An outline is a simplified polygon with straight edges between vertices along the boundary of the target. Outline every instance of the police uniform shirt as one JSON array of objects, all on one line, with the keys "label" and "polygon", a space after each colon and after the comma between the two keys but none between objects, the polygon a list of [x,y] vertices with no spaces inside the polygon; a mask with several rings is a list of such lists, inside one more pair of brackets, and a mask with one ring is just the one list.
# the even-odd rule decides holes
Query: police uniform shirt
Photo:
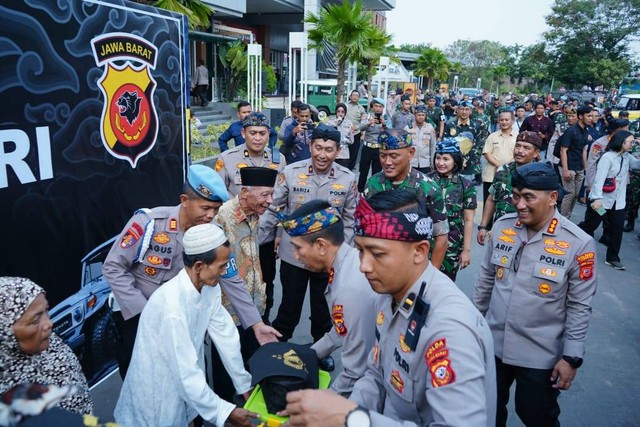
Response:
[{"label": "police uniform shirt", "polygon": [[358,250],[343,242],[336,255],[325,293],[326,301],[331,313],[333,328],[311,347],[316,351],[318,359],[324,359],[337,349],[342,347],[341,358],[343,370],[333,379],[330,389],[347,397],[351,392],[356,381],[363,376],[366,366],[367,357],[374,343],[375,312],[374,307],[377,295],[371,288],[366,278],[359,270],[360,263]]},{"label": "police uniform shirt", "polygon": [[411,135],[413,148],[415,146],[415,153],[410,162],[411,167],[422,168],[433,167],[433,160],[436,142],[436,134],[434,128],[430,124],[425,122],[422,126],[416,125],[412,128],[404,127]]},{"label": "police uniform shirt", "polygon": [[[495,363],[491,333],[484,319],[458,287],[447,277],[429,264],[408,292],[403,303],[393,312],[391,295],[378,295],[376,306],[376,341],[369,355],[365,375],[356,384],[349,399],[370,410],[372,427],[445,425],[452,426],[495,426],[496,390],[496,379]],[[416,297],[423,281],[427,283],[422,298],[431,305],[425,323],[414,351],[405,343],[405,335],[410,324]]]},{"label": "police uniform shirt", "polygon": [[585,339],[591,312],[591,300],[596,291],[595,254],[595,244],[592,238],[557,211],[549,222],[531,239],[527,238],[527,228],[518,221],[517,214],[507,214],[495,223],[477,281],[473,297],[474,304],[485,315],[493,333],[496,355],[506,364],[537,369],[551,369],[562,356],[583,357],[585,349]]},{"label": "police uniform shirt", "polygon": [[[316,199],[326,200],[331,206],[339,208],[345,229],[345,242],[352,244],[354,233],[353,228],[357,194],[357,189],[355,175],[349,170],[334,162],[328,172],[324,175],[317,175],[313,168],[311,159],[307,159],[286,166],[280,174],[274,187],[273,206],[282,208],[284,214],[289,214],[306,202]],[[295,258],[289,235],[282,232],[282,239],[278,250],[280,258],[288,263],[304,269],[304,265]],[[261,229],[271,230],[275,229],[277,219],[274,213],[269,210],[261,217]],[[261,240],[261,244],[265,242]]]},{"label": "police uniform shirt", "polygon": [[270,148],[265,148],[262,156],[258,158],[252,157],[246,147],[245,143],[220,154],[215,166],[216,172],[221,176],[229,193],[229,197],[232,198],[239,194],[242,185],[240,173],[240,169],[249,166],[266,167],[280,171],[286,165],[283,158],[280,163],[274,163],[272,159],[272,154]]},{"label": "police uniform shirt", "polygon": [[[119,237],[114,243],[103,264],[103,273],[120,307],[122,316],[127,320],[141,313],[148,299],[159,286],[176,276],[184,266],[182,257],[183,249],[182,241],[184,234],[180,227],[180,205],[173,207],[159,207],[149,210],[140,210],[130,219]],[[243,327],[247,328],[262,320],[232,260],[226,276],[220,278],[221,288],[229,298],[239,317]]]}]

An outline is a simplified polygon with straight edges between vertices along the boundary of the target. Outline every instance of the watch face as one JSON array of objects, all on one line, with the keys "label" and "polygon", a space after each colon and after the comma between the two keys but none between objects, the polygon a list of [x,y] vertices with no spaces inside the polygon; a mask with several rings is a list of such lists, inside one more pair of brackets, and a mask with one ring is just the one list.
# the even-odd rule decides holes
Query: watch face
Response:
[{"label": "watch face", "polygon": [[347,427],[370,427],[371,423],[370,418],[368,412],[362,409],[356,409],[349,414],[346,421]]}]

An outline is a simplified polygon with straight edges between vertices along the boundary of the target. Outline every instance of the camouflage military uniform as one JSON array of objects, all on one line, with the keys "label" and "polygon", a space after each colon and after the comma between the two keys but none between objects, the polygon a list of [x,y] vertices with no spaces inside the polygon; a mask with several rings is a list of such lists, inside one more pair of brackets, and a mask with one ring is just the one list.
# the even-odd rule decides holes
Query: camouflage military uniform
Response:
[{"label": "camouflage military uniform", "polygon": [[459,258],[463,249],[464,237],[464,209],[476,209],[477,205],[476,196],[476,189],[469,180],[457,174],[450,178],[442,177],[435,171],[427,175],[434,180],[441,188],[443,193],[448,217],[449,228],[448,243],[448,247],[440,270],[454,281],[460,266],[460,262]]},{"label": "camouflage military uniform", "polygon": [[[633,225],[638,215],[638,210],[640,207],[640,170],[636,169],[629,169],[629,183],[626,190],[626,199],[625,216],[628,224]],[[640,119],[637,119],[629,125],[629,129],[637,139],[640,137]],[[636,138],[632,144],[632,148],[630,152],[635,158],[640,159],[640,144]]]},{"label": "camouflage military uniform", "polygon": [[512,194],[511,177],[517,166],[516,162],[511,162],[499,167],[496,172],[493,182],[489,190],[490,193],[493,197],[495,204],[495,210],[493,218],[494,223],[503,216],[507,214],[516,212],[515,208],[512,203]]},{"label": "camouflage military uniform", "polygon": [[443,110],[439,107],[430,108],[428,106],[426,116],[427,120],[437,132],[437,136],[439,137],[439,130],[440,122],[446,120]]},{"label": "camouflage military uniform", "polygon": [[443,195],[440,188],[436,182],[415,169],[411,168],[409,173],[405,179],[399,185],[394,185],[384,174],[384,172],[379,172],[368,179],[364,193],[364,197],[368,198],[379,192],[391,190],[404,189],[413,189],[425,196],[427,205],[430,211],[430,215],[433,221],[433,235],[436,236],[447,234],[449,230],[446,207]]},{"label": "camouflage military uniform", "polygon": [[471,159],[474,159],[472,164],[474,164],[473,175],[482,173],[482,166],[481,161],[482,153],[486,139],[487,139],[490,133],[491,122],[490,117],[486,114],[480,114],[474,111],[471,116],[471,120],[474,120],[480,124],[480,130],[478,139],[476,140],[472,149],[469,155]]},{"label": "camouflage military uniform", "polygon": [[473,147],[463,158],[465,166],[461,173],[465,175],[473,175],[481,172],[481,164],[480,160],[481,152],[484,146],[485,145],[479,141],[482,135],[482,123],[476,120],[469,118],[468,124],[461,124],[458,117],[454,117],[445,123],[444,133],[444,137],[450,136],[455,137],[459,135],[463,132],[470,132],[473,136]]},{"label": "camouflage military uniform", "polygon": [[557,113],[553,115],[552,120],[555,128],[558,129],[561,134],[565,132],[569,126],[568,122],[567,117],[564,113]]}]

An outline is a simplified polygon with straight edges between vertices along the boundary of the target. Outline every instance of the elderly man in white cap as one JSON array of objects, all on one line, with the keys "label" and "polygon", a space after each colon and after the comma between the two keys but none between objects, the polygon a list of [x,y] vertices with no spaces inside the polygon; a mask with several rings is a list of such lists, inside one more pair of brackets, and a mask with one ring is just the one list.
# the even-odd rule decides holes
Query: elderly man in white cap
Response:
[{"label": "elderly man in white cap", "polygon": [[121,391],[114,413],[117,423],[128,426],[185,426],[199,414],[204,419],[216,425],[251,426],[250,419],[258,416],[218,397],[207,384],[204,367],[204,339],[207,332],[221,354],[224,366],[233,380],[237,393],[248,399],[251,389],[251,376],[244,368],[242,359],[238,332],[231,317],[221,304],[221,290],[217,285],[221,276],[225,274],[231,253],[227,239],[222,230],[213,224],[201,224],[190,228],[185,232],[183,240],[184,251],[183,256],[184,268],[173,278],[160,287],[149,299],[140,317],[138,332],[130,366]]}]

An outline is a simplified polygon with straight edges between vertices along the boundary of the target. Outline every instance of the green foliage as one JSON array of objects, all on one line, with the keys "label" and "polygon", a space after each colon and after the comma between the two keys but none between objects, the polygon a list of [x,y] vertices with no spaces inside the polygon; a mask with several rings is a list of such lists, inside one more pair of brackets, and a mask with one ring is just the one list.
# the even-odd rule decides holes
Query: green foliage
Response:
[{"label": "green foliage", "polygon": [[458,40],[446,48],[445,52],[449,60],[461,63],[464,67],[464,73],[461,77],[460,86],[475,86],[476,80],[480,77],[483,81],[492,80],[492,70],[494,66],[505,65],[509,60],[509,53],[507,48],[498,42],[486,40]]},{"label": "green foliage", "polygon": [[276,90],[277,81],[273,65],[267,64],[263,59],[262,68],[266,78],[266,87],[262,90],[267,93],[272,93]]},{"label": "green foliage", "polygon": [[199,130],[194,127],[191,127],[191,141],[192,143],[190,149],[192,160],[199,160],[219,155],[221,151],[217,145],[217,141],[220,135],[230,126],[231,122],[228,122],[220,124],[212,124],[207,126],[206,133],[203,135]]},{"label": "green foliage", "polygon": [[548,51],[552,57],[550,69],[552,75],[570,87],[576,88],[586,85],[592,88],[599,86],[612,87],[617,85],[632,68],[629,46],[630,41],[640,34],[640,20],[636,19],[640,12],[640,0],[555,0],[551,14],[545,18],[550,29],[545,35],[548,45]]},{"label": "green foliage", "polygon": [[[194,29],[198,27],[208,28],[211,24],[210,19],[214,12],[212,8],[201,0],[157,0],[150,4],[156,7],[172,11],[181,13],[187,16],[190,29]],[[150,2],[142,0],[138,3],[148,3]]]},{"label": "green foliage", "polygon": [[[314,25],[308,32],[309,48],[322,52],[327,44],[335,47],[338,70],[338,87],[344,87],[346,65],[351,62],[360,60],[366,57],[374,57],[378,52],[369,41],[369,37],[375,36],[373,28],[372,15],[371,11],[363,11],[361,0],[351,3],[346,0],[339,4],[330,3],[323,6],[317,15],[310,12],[305,18],[304,22]],[[342,102],[343,93],[339,90],[337,94],[337,101]]]},{"label": "green foliage", "polygon": [[441,81],[446,81],[449,75],[450,71],[452,65],[446,57],[443,52],[436,48],[427,48],[422,51],[415,64],[414,69],[416,75],[420,75],[427,78],[427,90],[432,90],[434,80]]},{"label": "green foliage", "polygon": [[239,88],[244,87],[246,92],[246,74],[248,65],[248,61],[246,44],[240,40],[236,40],[220,46],[219,53],[219,58],[224,68],[225,77],[228,81],[226,99],[233,100],[237,93]]},{"label": "green foliage", "polygon": [[426,50],[431,48],[431,44],[429,43],[421,43],[419,44],[401,44],[398,49],[402,52],[406,52],[410,53],[421,54]]}]

